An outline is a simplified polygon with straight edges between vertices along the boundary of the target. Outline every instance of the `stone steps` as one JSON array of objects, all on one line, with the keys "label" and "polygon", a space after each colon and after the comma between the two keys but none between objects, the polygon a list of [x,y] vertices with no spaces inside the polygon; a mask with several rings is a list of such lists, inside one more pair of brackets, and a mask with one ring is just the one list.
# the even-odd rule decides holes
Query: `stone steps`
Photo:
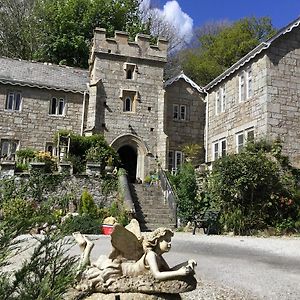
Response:
[{"label": "stone steps", "polygon": [[135,207],[136,213],[136,217],[139,222],[142,231],[151,231],[159,227],[168,227],[175,228],[175,221],[172,220],[172,212],[164,200],[163,192],[159,186],[148,186],[141,184],[132,184],[131,191]]}]

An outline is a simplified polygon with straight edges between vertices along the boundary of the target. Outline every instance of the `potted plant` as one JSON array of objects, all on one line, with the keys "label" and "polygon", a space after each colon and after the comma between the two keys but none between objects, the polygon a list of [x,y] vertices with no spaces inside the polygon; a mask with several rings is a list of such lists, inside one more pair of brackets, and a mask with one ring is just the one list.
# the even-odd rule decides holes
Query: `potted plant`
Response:
[{"label": "potted plant", "polygon": [[108,173],[112,173],[114,169],[114,160],[112,156],[110,155],[106,161],[105,171]]}]

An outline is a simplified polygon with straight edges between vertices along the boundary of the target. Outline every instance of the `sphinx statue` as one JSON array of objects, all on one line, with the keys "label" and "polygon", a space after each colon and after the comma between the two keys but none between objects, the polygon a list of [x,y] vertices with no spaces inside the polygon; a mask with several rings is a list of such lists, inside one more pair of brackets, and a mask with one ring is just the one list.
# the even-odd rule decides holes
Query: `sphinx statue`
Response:
[{"label": "sphinx statue", "polygon": [[[102,255],[95,261],[91,263],[90,256],[94,244],[89,238],[77,232],[72,234],[79,245],[81,252],[81,256],[78,269],[77,284],[76,289],[81,292],[86,292],[90,295],[94,293],[101,293],[105,294],[114,293],[143,293],[146,295],[157,295],[157,299],[167,299],[165,298],[158,298],[158,295],[165,294],[173,294],[172,299],[181,299],[174,296],[195,289],[197,284],[196,280],[194,276],[196,263],[194,260],[189,260],[174,267],[170,268],[162,255],[171,250],[171,239],[174,234],[172,230],[167,228],[159,228],[142,236],[138,223],[134,218],[128,226],[124,227],[119,224],[115,224],[111,237],[111,241],[112,249],[108,256]],[[85,299],[106,299],[102,297]]]}]

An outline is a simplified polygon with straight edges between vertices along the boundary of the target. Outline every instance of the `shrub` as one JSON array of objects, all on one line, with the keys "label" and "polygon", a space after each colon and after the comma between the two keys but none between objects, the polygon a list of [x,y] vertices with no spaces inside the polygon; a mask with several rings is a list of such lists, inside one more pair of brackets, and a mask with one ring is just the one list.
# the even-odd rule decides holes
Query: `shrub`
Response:
[{"label": "shrub", "polygon": [[2,206],[5,221],[6,220],[28,220],[32,218],[34,214],[34,208],[32,202],[22,199],[16,198],[8,201],[4,202]]},{"label": "shrub", "polygon": [[85,189],[84,189],[81,196],[79,206],[79,213],[82,214],[86,214],[93,217],[96,217],[97,213],[97,207],[95,203],[94,202],[92,195]]},{"label": "shrub", "polygon": [[100,232],[100,227],[102,223],[102,219],[93,217],[89,215],[85,214],[80,215],[76,216],[71,216],[62,224],[60,226],[61,229],[63,234],[68,235],[72,234],[73,232],[80,231],[81,233],[88,234],[99,234]]},{"label": "shrub", "polygon": [[291,218],[295,221],[299,197],[299,193],[297,189],[296,181],[286,160],[281,157],[278,142],[269,144],[261,140],[261,142],[248,145],[242,153],[229,155],[214,162],[212,173],[209,177],[208,192],[215,206],[221,210],[221,222],[225,230],[234,232],[238,234],[246,234],[258,229],[264,229],[270,226],[275,228],[277,223],[289,227],[291,223],[282,222]]},{"label": "shrub", "polygon": [[184,163],[176,175],[170,175],[170,179],[175,189],[178,199],[177,208],[178,206],[178,215],[183,222],[192,221],[195,215],[199,211],[200,207],[199,206],[199,202],[197,198],[197,189],[196,176],[194,168],[191,163]]}]

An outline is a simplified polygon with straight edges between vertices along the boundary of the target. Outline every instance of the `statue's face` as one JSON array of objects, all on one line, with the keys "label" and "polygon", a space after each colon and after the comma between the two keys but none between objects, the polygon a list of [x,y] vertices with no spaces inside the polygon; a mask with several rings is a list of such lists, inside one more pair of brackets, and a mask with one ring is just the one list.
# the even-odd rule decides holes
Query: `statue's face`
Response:
[{"label": "statue's face", "polygon": [[158,244],[159,248],[162,253],[168,252],[171,248],[171,236],[170,234],[166,234],[166,235],[160,238],[159,239]]}]

